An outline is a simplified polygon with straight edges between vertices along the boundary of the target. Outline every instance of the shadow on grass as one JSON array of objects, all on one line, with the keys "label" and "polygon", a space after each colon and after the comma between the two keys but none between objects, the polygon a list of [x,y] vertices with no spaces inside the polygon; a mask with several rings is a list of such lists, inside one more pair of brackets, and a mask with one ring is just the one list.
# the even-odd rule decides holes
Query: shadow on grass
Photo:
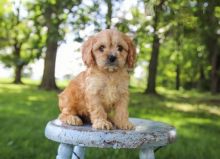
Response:
[{"label": "shadow on grass", "polygon": [[[206,109],[200,108],[200,104],[204,107],[216,107],[220,106],[220,103],[216,103],[219,105],[213,105],[209,103],[209,99],[205,100],[204,97],[190,98],[189,96],[188,98],[184,97],[172,97],[174,98],[163,96],[158,96],[146,95],[142,93],[131,93],[130,100],[130,105],[129,107],[131,111],[130,113],[133,114],[146,114],[164,115],[162,114],[168,115],[165,113],[179,114],[183,117],[202,117],[215,119],[219,118],[220,109],[217,109],[218,113],[216,113],[208,112]],[[213,99],[214,101],[218,101],[218,99]],[[204,102],[201,101],[206,101]]]}]

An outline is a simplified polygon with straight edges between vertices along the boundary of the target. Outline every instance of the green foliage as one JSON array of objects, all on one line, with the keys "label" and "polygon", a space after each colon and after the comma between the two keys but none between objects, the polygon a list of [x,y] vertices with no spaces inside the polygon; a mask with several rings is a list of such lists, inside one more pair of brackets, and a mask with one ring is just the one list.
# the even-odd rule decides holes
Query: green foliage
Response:
[{"label": "green foliage", "polygon": [[[218,159],[220,154],[217,150],[220,146],[219,138],[220,124],[219,118],[220,114],[220,105],[219,96],[212,96],[207,93],[199,93],[195,91],[172,91],[162,88],[158,88],[159,93],[163,96],[158,97],[152,96],[147,96],[139,92],[143,90],[141,89],[131,88],[130,107],[129,105],[130,116],[154,120],[164,122],[171,124],[177,128],[178,137],[176,142],[160,150],[156,154],[156,158],[189,159],[205,159],[207,158]],[[57,117],[59,112],[57,104],[57,93],[53,92],[48,92],[37,89],[37,83],[35,83],[28,81],[28,85],[18,85],[6,84],[11,81],[1,80],[0,89],[0,115],[2,129],[0,129],[0,144],[1,148],[0,150],[1,158],[8,159],[12,158],[17,159],[25,158],[40,159],[44,158],[51,159],[55,158],[57,151],[58,144],[47,139],[45,137],[43,132],[47,122]],[[129,150],[119,149],[121,150],[88,148],[86,152],[86,158],[90,159],[95,158],[104,158],[113,159],[117,158],[122,159],[131,159],[138,158],[138,150]]]},{"label": "green foliage", "polygon": [[8,67],[24,66],[35,59],[40,57],[45,39],[46,38],[39,38],[39,36],[35,30],[33,30],[33,24],[28,18],[21,15],[21,10],[26,6],[22,3],[18,4],[16,7],[13,1],[12,2],[8,1],[4,5],[9,7],[5,13],[4,11],[1,15],[0,28],[1,32],[0,37],[1,41],[0,42],[0,60]]},{"label": "green foliage", "polygon": [[[198,0],[141,0],[128,11],[121,13],[120,6],[125,1],[115,0],[107,0],[105,1],[93,0],[88,3],[80,0],[75,0],[71,1],[65,0],[61,1],[55,0],[21,1],[20,5],[20,9],[24,8],[28,14],[24,16],[19,15],[19,6],[15,6],[15,1],[3,0],[0,3],[0,60],[8,67],[15,67],[21,65],[26,65],[36,59],[43,57],[49,42],[53,41],[59,45],[63,42],[67,33],[72,32],[74,36],[73,40],[81,42],[88,36],[94,32],[99,31],[110,24],[114,27],[123,32],[130,33],[134,40],[138,50],[137,65],[144,68],[147,75],[149,74],[148,70],[153,44],[154,35],[158,36],[160,43],[157,81],[157,85],[162,85],[171,88],[175,87],[178,66],[180,70],[180,86],[187,89],[194,88],[198,88],[204,90],[210,90],[210,82],[213,79],[212,74],[216,74],[219,88],[220,82],[220,77],[218,72],[220,72],[219,60],[213,61],[213,59],[219,59],[219,54],[215,56],[215,50],[219,50],[220,42],[219,37],[220,1]],[[158,16],[156,30],[154,32],[155,22],[155,14],[159,9],[160,10]],[[15,47],[21,48],[19,57],[15,55]],[[126,14],[132,14],[131,18],[126,18]],[[88,35],[83,34],[85,30],[89,31]],[[113,18],[116,19],[113,24]],[[146,84],[146,80],[142,80]],[[120,13],[120,18],[117,14]],[[213,63],[216,63],[216,68]]]},{"label": "green foliage", "polygon": [[217,18],[220,18],[220,6],[216,6],[215,9],[215,13],[214,13]]},{"label": "green foliage", "polygon": [[41,0],[39,1],[31,2],[27,3],[28,9],[30,13],[30,19],[32,19],[35,25],[34,25],[37,30],[41,30],[47,28],[47,43],[50,41],[62,41],[64,38],[65,34],[67,31],[66,23],[68,19],[69,14],[74,14],[74,6],[78,6],[81,2],[81,0],[68,1],[68,0],[61,1],[55,0],[48,0],[50,1],[45,0]]},{"label": "green foliage", "polygon": [[[164,2],[162,8],[162,12],[159,16],[159,20],[157,24],[158,31],[156,33],[160,39],[160,53],[158,63],[157,85],[171,88],[175,87],[177,72],[176,73],[177,64],[180,70],[179,74],[181,87],[188,89],[193,88],[198,88],[204,90],[209,90],[210,88],[209,81],[212,81],[210,76],[212,68],[210,60],[215,47],[212,47],[216,40],[219,23],[217,21],[219,9],[218,2],[213,2],[213,4],[208,1],[190,1],[186,0],[176,1],[168,1],[170,0]],[[149,6],[155,10],[155,6],[164,1],[140,1],[140,5],[144,6],[144,11],[140,10],[140,6],[133,7],[130,12],[134,15],[132,20],[122,22],[121,26],[126,25],[130,31],[134,33],[134,40],[135,40],[139,51],[138,58],[138,65],[145,61],[149,61],[151,55],[154,32],[152,30],[155,13],[148,14]],[[210,14],[215,14],[215,18],[209,18]],[[132,25],[136,28],[134,32],[132,29]],[[212,12],[210,8],[214,8]],[[220,43],[218,43],[218,48]]]}]

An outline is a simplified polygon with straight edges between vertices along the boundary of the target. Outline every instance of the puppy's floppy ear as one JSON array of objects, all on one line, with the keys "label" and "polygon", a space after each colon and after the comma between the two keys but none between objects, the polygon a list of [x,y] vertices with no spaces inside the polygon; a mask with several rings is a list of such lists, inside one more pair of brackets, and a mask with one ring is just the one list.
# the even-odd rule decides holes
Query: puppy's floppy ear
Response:
[{"label": "puppy's floppy ear", "polygon": [[82,46],[82,57],[84,64],[88,67],[94,65],[95,65],[95,61],[94,56],[92,50],[92,49],[94,42],[94,38],[95,40],[94,36],[90,36],[92,37],[89,37],[87,41],[86,40]]},{"label": "puppy's floppy ear", "polygon": [[136,48],[134,44],[130,38],[126,35],[125,36],[125,40],[128,46],[128,52],[127,61],[128,69],[132,69],[134,66],[136,58]]}]

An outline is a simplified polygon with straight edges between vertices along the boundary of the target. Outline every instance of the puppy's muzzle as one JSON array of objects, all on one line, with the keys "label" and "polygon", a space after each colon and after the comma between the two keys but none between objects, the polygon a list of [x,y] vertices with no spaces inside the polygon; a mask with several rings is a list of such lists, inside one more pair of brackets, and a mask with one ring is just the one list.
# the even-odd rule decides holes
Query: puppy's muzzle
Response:
[{"label": "puppy's muzzle", "polygon": [[117,57],[115,55],[111,54],[107,56],[106,65],[105,69],[107,69],[111,72],[115,70],[117,70],[118,66]]},{"label": "puppy's muzzle", "polygon": [[114,64],[114,63],[117,59],[118,58],[114,55],[109,55],[107,60],[108,60],[109,65],[110,64]]}]

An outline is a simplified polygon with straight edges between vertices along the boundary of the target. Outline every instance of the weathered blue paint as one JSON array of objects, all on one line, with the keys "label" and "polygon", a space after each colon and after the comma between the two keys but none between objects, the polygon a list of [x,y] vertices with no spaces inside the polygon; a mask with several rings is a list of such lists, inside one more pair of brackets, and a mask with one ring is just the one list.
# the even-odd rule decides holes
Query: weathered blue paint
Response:
[{"label": "weathered blue paint", "polygon": [[61,143],[58,148],[58,153],[56,157],[56,159],[66,159],[70,158],[72,154],[73,146],[68,144],[65,144]]},{"label": "weathered blue paint", "polygon": [[[57,159],[66,159],[70,158],[68,155],[72,154],[72,159],[84,159],[84,155],[85,147],[111,148],[140,148],[141,150],[139,155],[141,159],[154,159],[154,150],[158,147],[164,146],[174,141],[176,137],[176,132],[175,128],[169,125],[164,123],[147,120],[134,118],[129,119],[135,126],[135,130],[117,130],[119,129],[111,130],[96,130],[91,127],[91,125],[78,126],[74,126],[68,125],[63,123],[57,119],[49,122],[46,127],[45,132],[45,136],[49,139],[62,143],[59,148],[58,151]],[[69,145],[75,145],[74,149]],[[62,150],[66,148],[68,150]]]}]

